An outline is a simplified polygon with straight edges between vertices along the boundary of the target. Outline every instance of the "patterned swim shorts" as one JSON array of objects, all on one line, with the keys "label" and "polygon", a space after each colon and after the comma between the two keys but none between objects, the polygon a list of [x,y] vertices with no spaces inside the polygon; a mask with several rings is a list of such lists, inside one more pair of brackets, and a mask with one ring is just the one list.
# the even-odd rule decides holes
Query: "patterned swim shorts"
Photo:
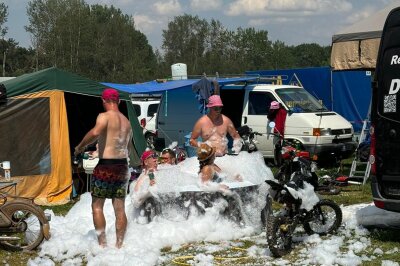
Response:
[{"label": "patterned swim shorts", "polygon": [[129,176],[129,171],[127,161],[126,159],[100,159],[97,165],[94,169],[91,184],[91,192],[93,196],[100,198],[123,198],[127,195],[127,191]]}]

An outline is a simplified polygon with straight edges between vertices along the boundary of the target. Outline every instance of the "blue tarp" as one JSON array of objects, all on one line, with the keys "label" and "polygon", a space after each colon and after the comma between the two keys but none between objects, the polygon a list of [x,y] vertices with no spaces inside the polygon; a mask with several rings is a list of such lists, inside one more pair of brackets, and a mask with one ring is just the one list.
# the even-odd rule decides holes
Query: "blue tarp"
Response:
[{"label": "blue tarp", "polygon": [[[105,83],[101,83],[106,86],[107,86],[123,91],[134,94],[137,93],[150,93],[148,94],[154,93],[161,92],[173,89],[176,89],[184,87],[193,85],[194,83],[199,81],[201,79],[188,79],[186,80],[173,80],[165,82],[150,81],[150,82],[134,84],[127,84]],[[259,77],[241,77],[239,78],[218,78],[218,83],[221,85],[240,82],[244,82],[254,80],[255,80]]]},{"label": "blue tarp", "polygon": [[356,132],[361,131],[363,122],[367,117],[372,94],[370,71],[336,71],[332,73],[332,96],[333,110],[341,115],[351,122]]},{"label": "blue tarp", "polygon": [[322,100],[324,104],[328,109],[336,112],[345,117],[348,121],[352,123],[355,132],[361,131],[363,121],[368,117],[368,111],[371,99],[371,76],[370,71],[331,71],[330,67],[318,67],[314,68],[295,69],[283,70],[273,70],[247,71],[246,74],[254,74],[278,76],[279,75],[288,78],[283,80],[283,84],[289,84],[290,81],[296,81],[293,77],[295,73],[304,88],[318,99]]}]

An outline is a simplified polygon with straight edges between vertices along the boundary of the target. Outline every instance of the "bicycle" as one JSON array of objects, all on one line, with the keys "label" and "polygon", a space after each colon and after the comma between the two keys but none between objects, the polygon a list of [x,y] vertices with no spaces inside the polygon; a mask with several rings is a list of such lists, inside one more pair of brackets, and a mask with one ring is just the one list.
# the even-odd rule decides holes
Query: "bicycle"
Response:
[{"label": "bicycle", "polygon": [[15,182],[0,182],[0,246],[5,249],[13,251],[29,251],[38,247],[44,239],[48,240],[50,237],[50,227],[49,223],[50,219],[50,215],[46,215],[42,209],[34,203],[32,198],[21,197],[9,194],[9,191],[14,188],[15,192],[17,183]]}]

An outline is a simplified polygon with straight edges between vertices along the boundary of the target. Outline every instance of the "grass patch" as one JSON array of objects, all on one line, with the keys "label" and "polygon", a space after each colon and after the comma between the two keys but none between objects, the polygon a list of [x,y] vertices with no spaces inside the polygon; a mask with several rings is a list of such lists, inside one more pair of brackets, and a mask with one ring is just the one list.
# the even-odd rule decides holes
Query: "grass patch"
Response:
[{"label": "grass patch", "polygon": [[79,198],[77,199],[75,199],[66,204],[62,205],[48,206],[39,206],[44,210],[49,209],[53,211],[55,215],[60,216],[65,216],[74,205],[78,200],[79,202]]}]

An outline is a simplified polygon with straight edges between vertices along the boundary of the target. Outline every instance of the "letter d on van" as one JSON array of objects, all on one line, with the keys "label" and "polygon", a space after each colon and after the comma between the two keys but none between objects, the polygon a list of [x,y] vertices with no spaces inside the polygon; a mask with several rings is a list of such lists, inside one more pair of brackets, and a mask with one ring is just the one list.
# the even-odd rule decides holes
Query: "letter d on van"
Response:
[{"label": "letter d on van", "polygon": [[399,91],[400,87],[400,79],[392,79],[389,91],[389,94],[395,94]]}]

